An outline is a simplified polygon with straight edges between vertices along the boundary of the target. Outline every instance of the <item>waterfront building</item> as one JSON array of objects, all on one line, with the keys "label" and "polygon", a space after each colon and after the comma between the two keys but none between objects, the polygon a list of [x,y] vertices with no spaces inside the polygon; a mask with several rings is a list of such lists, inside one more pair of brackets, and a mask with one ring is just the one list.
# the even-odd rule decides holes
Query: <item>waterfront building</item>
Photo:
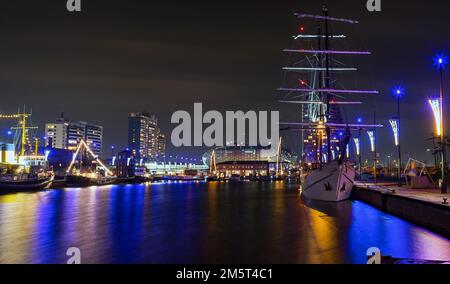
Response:
[{"label": "waterfront building", "polygon": [[158,143],[157,147],[158,159],[160,161],[165,161],[166,153],[165,155],[166,147],[166,138],[164,134],[163,133],[159,133],[158,138]]},{"label": "waterfront building", "polygon": [[102,152],[103,136],[103,127],[98,125],[82,122],[85,126],[85,137],[84,139],[88,145],[95,155],[100,156],[101,156]]},{"label": "waterfront building", "polygon": [[[205,165],[209,166],[211,157],[213,150],[216,157],[216,163],[235,162],[256,162],[263,161],[271,163],[277,163],[277,152],[275,148],[270,146],[266,147],[258,146],[226,146],[224,147],[218,147],[210,150],[203,154],[202,159]],[[298,156],[294,153],[286,149],[281,150],[280,160],[282,163],[289,164],[296,164],[298,161]]]},{"label": "waterfront building", "polygon": [[218,175],[222,177],[227,177],[233,175],[237,175],[245,177],[248,176],[268,176],[270,172],[270,165],[268,161],[237,161],[233,162],[233,161],[218,163],[216,167]]},{"label": "waterfront building", "polygon": [[80,122],[71,122],[68,124],[67,133],[67,149],[75,152],[81,140],[85,139],[86,127],[86,125]]},{"label": "waterfront building", "polygon": [[126,151],[119,152],[117,157],[116,166],[116,175],[119,177],[134,177],[135,175],[135,158],[132,152],[133,151],[128,151],[124,150]]},{"label": "waterfront building", "polygon": [[211,168],[211,158],[214,152],[215,160],[215,164],[213,168],[218,176],[225,177],[235,174],[242,176],[266,176],[281,169],[287,170],[298,162],[298,156],[292,152],[286,149],[282,149],[280,155],[277,155],[277,150],[273,147],[263,147],[259,146],[255,147],[249,146],[227,146],[225,147],[217,147],[206,152],[202,157],[204,164]]},{"label": "waterfront building", "polygon": [[165,154],[165,135],[163,134],[158,126],[158,121],[156,117],[147,113],[131,113],[128,120],[128,148],[132,151],[133,155],[139,159],[144,159],[147,161],[163,161]]},{"label": "waterfront building", "polygon": [[47,123],[45,126],[46,146],[49,147],[59,149],[67,149],[67,131],[69,124],[63,117],[57,119],[55,123]]},{"label": "waterfront building", "polygon": [[102,155],[103,131],[103,127],[101,126],[82,121],[77,122],[66,120],[62,114],[61,117],[57,119],[55,123],[47,123],[45,126],[46,147],[58,149],[66,149],[75,152],[81,140],[85,140],[95,155],[100,156]]},{"label": "waterfront building", "polygon": [[72,160],[73,156],[73,152],[67,149],[61,149],[57,148],[47,147],[45,150],[48,162],[55,174],[56,178],[61,179],[59,178],[64,178],[65,174],[66,176],[66,171],[70,164]]}]

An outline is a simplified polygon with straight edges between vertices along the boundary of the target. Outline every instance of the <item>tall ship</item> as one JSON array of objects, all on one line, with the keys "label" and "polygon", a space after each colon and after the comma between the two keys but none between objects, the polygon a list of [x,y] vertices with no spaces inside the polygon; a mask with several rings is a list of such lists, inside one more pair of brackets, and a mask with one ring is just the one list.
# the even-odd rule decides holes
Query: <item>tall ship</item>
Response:
[{"label": "tall ship", "polygon": [[350,56],[366,56],[372,53],[368,51],[359,51],[341,50],[337,48],[338,42],[346,39],[345,35],[333,33],[331,24],[357,25],[357,21],[347,19],[331,17],[327,8],[323,6],[323,14],[315,15],[295,13],[296,17],[303,22],[309,21],[317,26],[313,33],[307,33],[305,26],[301,25],[297,34],[293,36],[295,47],[282,50],[288,54],[292,65],[284,67],[285,77],[284,86],[278,89],[283,95],[282,103],[294,104],[300,107],[301,121],[280,123],[280,131],[300,131],[302,138],[302,179],[301,190],[304,197],[315,200],[336,202],[348,199],[353,188],[356,174],[355,166],[351,163],[349,155],[349,144],[353,131],[374,130],[382,126],[375,123],[371,125],[344,122],[341,112],[341,106],[348,105],[354,107],[363,103],[347,100],[346,95],[377,95],[378,91],[346,89],[341,86],[337,79],[337,74],[344,74],[357,71],[357,68],[349,67],[343,63],[344,58]]},{"label": "tall ship", "polygon": [[11,131],[8,131],[8,139],[13,140],[8,142],[4,141],[0,143],[0,193],[4,191],[17,191],[40,190],[49,188],[52,184],[54,177],[54,173],[49,165],[46,155],[39,155],[39,139],[34,134],[38,128],[28,124],[31,113],[25,113],[25,106],[22,112],[19,110],[17,114],[8,115],[0,114],[0,119],[18,119],[18,125],[11,128]]},{"label": "tall ship", "polygon": [[89,146],[84,140],[81,140],[78,145],[71,162],[67,170],[65,180],[66,185],[70,187],[75,187],[96,186],[107,185],[115,183],[117,179],[113,172],[110,171],[94,153]]}]

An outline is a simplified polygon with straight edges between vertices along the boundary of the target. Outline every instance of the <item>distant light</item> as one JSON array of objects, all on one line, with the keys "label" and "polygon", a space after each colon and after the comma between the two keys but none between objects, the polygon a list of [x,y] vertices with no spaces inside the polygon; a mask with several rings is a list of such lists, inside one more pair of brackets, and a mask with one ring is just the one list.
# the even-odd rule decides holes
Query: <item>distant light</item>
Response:
[{"label": "distant light", "polygon": [[10,131],[7,132],[8,135],[12,135],[12,132]]},{"label": "distant light", "polygon": [[359,118],[357,119],[358,123],[362,123],[363,119],[362,121],[362,118]]},{"label": "distant light", "polygon": [[439,68],[441,68],[446,67],[444,66],[448,64],[448,57],[443,53],[439,53],[441,54],[437,54],[434,58],[434,65],[438,67]]},{"label": "distant light", "polygon": [[114,149],[116,147],[112,146],[111,145],[111,149]]},{"label": "distant light", "polygon": [[404,88],[400,86],[396,86],[393,90],[393,93],[394,97],[399,98],[403,97],[405,93]]}]

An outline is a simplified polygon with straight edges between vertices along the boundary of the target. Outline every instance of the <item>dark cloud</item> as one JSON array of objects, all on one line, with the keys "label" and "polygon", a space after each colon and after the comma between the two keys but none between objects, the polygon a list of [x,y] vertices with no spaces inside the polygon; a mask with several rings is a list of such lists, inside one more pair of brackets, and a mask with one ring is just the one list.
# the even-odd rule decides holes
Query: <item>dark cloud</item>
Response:
[{"label": "dark cloud", "polygon": [[[284,120],[293,120],[299,116],[295,107],[276,103],[281,96],[274,91],[282,82],[283,75],[280,69],[289,59],[280,50],[291,45],[290,37],[300,23],[291,15],[295,12],[320,13],[322,3],[327,4],[333,15],[358,19],[361,23],[358,27],[334,26],[334,31],[342,31],[350,37],[346,43],[338,47],[373,51],[373,56],[351,60],[350,64],[361,68],[358,73],[342,81],[344,86],[381,90],[381,95],[362,99],[366,103],[360,110],[346,109],[343,114],[350,120],[361,115],[370,121],[374,109],[384,124],[396,111],[389,90],[396,84],[403,84],[408,92],[403,104],[405,153],[416,153],[419,158],[431,160],[424,150],[428,145],[426,138],[432,127],[431,117],[426,104],[426,97],[437,93],[437,75],[431,64],[431,56],[440,49],[450,51],[450,37],[448,13],[450,4],[441,0],[419,1],[383,1],[383,12],[372,14],[365,10],[365,0],[331,1],[302,0],[270,1],[192,1],[84,0],[81,14],[71,14],[65,11],[65,0],[21,1],[2,3],[0,22],[0,89],[3,101],[0,112],[10,112],[25,104],[33,107],[35,123],[42,127],[46,121],[52,121],[62,110],[71,118],[102,124],[105,128],[105,149],[111,144],[125,146],[127,138],[127,114],[145,109],[157,115],[166,133],[170,133],[170,114],[181,108],[191,110],[193,102],[203,102],[206,109],[233,110],[266,109],[280,109]],[[385,153],[393,151],[390,129],[387,127],[380,132],[380,144]],[[290,133],[289,146],[298,151],[299,138]],[[170,149],[175,152],[189,151],[192,155],[201,153],[201,149]],[[315,28],[314,24],[305,23],[306,28]]]}]

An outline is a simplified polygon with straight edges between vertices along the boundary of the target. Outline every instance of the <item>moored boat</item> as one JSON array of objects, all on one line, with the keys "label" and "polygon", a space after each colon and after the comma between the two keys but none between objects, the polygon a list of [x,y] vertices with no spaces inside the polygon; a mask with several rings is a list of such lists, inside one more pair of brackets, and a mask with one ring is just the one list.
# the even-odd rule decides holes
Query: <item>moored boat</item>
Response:
[{"label": "moored boat", "polygon": [[6,175],[0,176],[0,191],[35,191],[47,189],[51,187],[53,180],[53,175],[37,176],[31,176],[27,174],[22,174],[18,175]]},{"label": "moored boat", "polygon": [[50,188],[54,179],[54,174],[48,165],[48,163],[45,157],[37,156],[21,156],[19,159],[20,163],[0,163],[0,191],[33,191],[42,190]]},{"label": "moored boat", "polygon": [[[326,201],[341,201],[349,199],[355,178],[355,170],[350,160],[348,145],[353,131],[358,132],[355,142],[358,154],[360,145],[361,133],[364,130],[370,131],[375,138],[375,128],[383,127],[375,122],[370,125],[361,124],[362,120],[355,124],[345,123],[340,110],[342,105],[359,105],[363,102],[348,101],[343,95],[347,94],[358,95],[376,94],[380,92],[373,90],[363,90],[345,89],[334,79],[334,74],[356,71],[358,68],[346,67],[342,61],[335,58],[339,56],[360,55],[370,55],[371,53],[367,51],[339,50],[331,47],[336,45],[335,41],[346,38],[346,36],[333,34],[330,23],[334,22],[353,25],[359,23],[353,20],[330,17],[327,8],[323,7],[323,15],[315,15],[296,13],[295,16],[303,21],[311,18],[316,26],[318,21],[317,33],[304,34],[304,28],[300,28],[300,33],[293,37],[299,47],[283,50],[288,53],[302,58],[295,58],[295,63],[291,66],[284,67],[286,74],[285,78],[295,78],[295,85],[286,81],[286,86],[277,90],[286,94],[280,102],[301,105],[301,122],[279,124],[286,126],[285,130],[296,130],[302,133],[303,148],[305,153],[302,159],[303,176],[301,190],[304,197],[315,200]],[[301,73],[309,73],[310,82],[306,81]]]}]

